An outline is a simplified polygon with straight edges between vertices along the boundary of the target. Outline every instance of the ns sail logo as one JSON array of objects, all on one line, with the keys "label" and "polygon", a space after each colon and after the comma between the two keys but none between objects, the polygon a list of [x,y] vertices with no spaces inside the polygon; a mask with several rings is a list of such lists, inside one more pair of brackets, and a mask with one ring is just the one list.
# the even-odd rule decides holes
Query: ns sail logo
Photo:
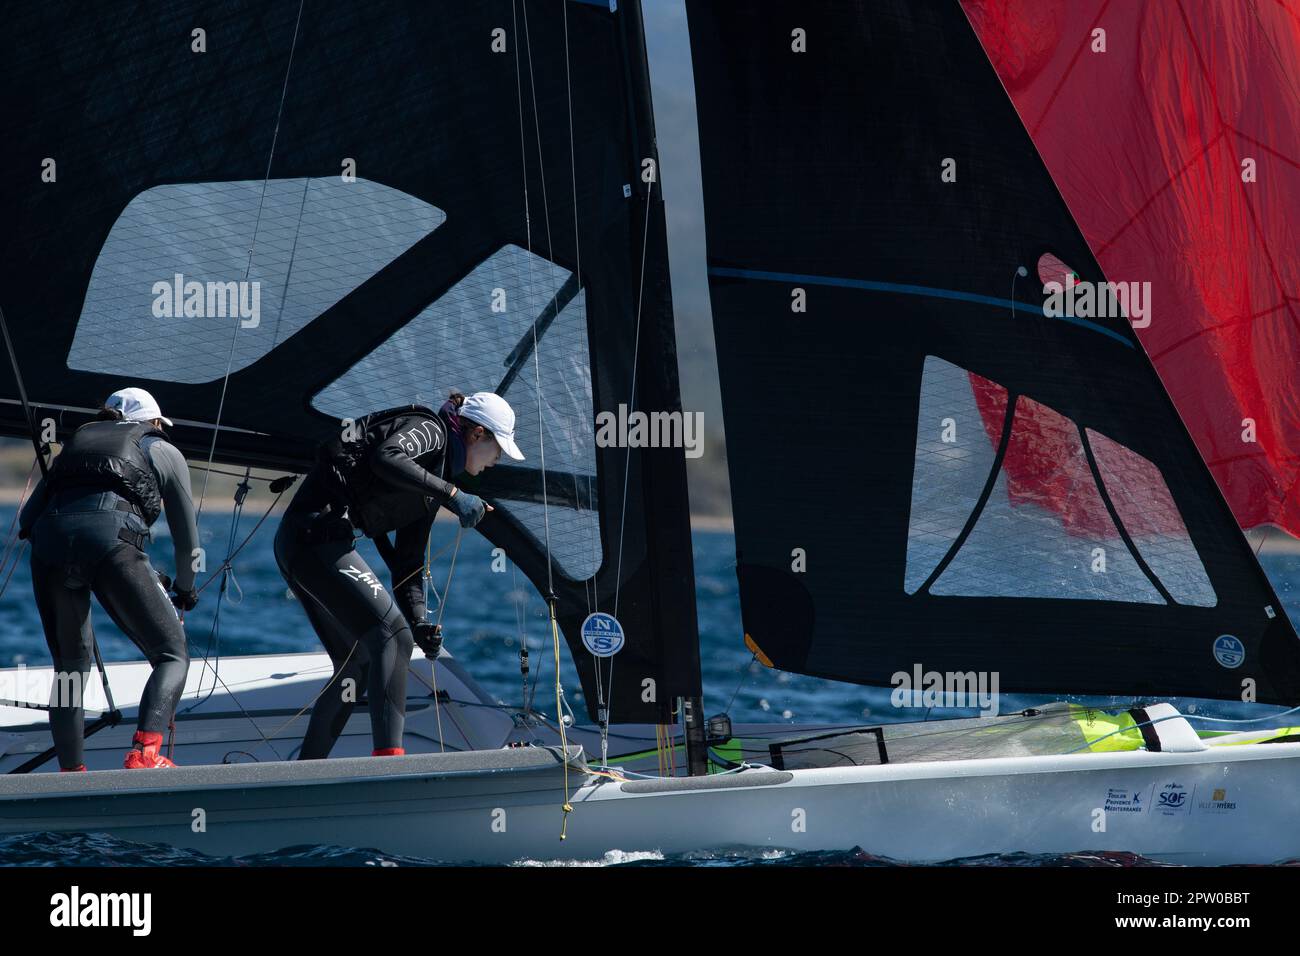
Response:
[{"label": "ns sail logo", "polygon": [[623,648],[625,635],[621,624],[610,614],[603,612],[594,612],[585,619],[581,627],[581,635],[584,646],[596,657],[611,657]]}]

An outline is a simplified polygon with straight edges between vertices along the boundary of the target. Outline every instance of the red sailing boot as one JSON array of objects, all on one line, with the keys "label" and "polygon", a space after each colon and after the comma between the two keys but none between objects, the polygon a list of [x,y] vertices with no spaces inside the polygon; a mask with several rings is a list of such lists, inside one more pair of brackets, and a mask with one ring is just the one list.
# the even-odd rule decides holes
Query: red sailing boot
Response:
[{"label": "red sailing boot", "polygon": [[400,747],[394,748],[385,748],[372,750],[372,756],[396,756],[405,754],[404,748]]},{"label": "red sailing boot", "polygon": [[137,731],[133,738],[133,747],[127,754],[124,764],[125,769],[139,769],[172,768],[176,766],[171,760],[159,753],[163,740],[162,733],[156,733]]},{"label": "red sailing boot", "polygon": [[84,764],[80,764],[72,768],[60,768],[60,773],[73,772],[87,772],[87,768]]}]

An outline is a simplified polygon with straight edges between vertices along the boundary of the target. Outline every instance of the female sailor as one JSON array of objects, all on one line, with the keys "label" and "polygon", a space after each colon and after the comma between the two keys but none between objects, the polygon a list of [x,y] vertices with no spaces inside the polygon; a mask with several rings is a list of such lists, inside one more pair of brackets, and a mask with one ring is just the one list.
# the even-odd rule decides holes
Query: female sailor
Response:
[{"label": "female sailor", "polygon": [[[274,540],[277,564],[335,665],[333,678],[315,702],[298,759],[326,758],[349,718],[361,687],[367,689],[374,756],[402,755],[407,671],[414,643],[432,660],[437,656],[442,640],[426,617],[422,571],[429,532],[440,505],[455,514],[464,528],[474,527],[492,507],[451,482],[455,475],[477,475],[497,462],[502,451],[517,461],[524,458],[514,441],[515,413],[503,398],[488,391],[466,397],[454,392],[437,412],[415,405],[373,413],[351,427],[360,432],[324,444],[319,465],[308,474],[286,511]],[[391,573],[391,596],[353,545],[358,532],[371,537]]]},{"label": "female sailor", "polygon": [[[175,609],[190,610],[197,604],[193,568],[198,539],[187,464],[161,427],[172,425],[146,390],[128,387],[111,395],[96,419],[73,432],[20,514],[20,535],[32,539],[31,570],[36,602],[55,667],[49,721],[61,771],[84,771],[84,693],[91,668],[93,651],[89,599],[92,592],[120,629],[138,646],[153,668],[140,699],[137,729],[124,763],[128,769],[173,767],[160,748],[185,684],[189,660],[185,634]],[[144,549],[149,527],[164,510],[174,543],[175,592],[170,600]]]}]

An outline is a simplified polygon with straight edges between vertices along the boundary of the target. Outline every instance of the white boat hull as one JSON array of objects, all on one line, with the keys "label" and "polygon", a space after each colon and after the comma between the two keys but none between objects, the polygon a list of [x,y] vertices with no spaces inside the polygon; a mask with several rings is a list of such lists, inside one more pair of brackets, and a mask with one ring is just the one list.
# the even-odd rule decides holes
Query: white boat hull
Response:
[{"label": "white boat hull", "polygon": [[[1225,753],[1168,754],[1133,752],[788,771],[750,770],[732,774],[626,783],[586,774],[579,763],[569,769],[567,838],[561,842],[563,772],[553,750],[537,748],[384,759],[349,758],[324,762],[197,767],[148,774],[125,771],[29,778],[23,791],[8,778],[0,782],[0,835],[33,832],[103,832],[122,839],[190,848],[218,857],[240,856],[306,844],[340,845],[449,862],[604,860],[614,851],[659,853],[845,850],[856,846],[874,855],[921,863],[1017,851],[1042,855],[1087,851],[1130,851],[1160,861],[1189,864],[1268,863],[1300,857],[1295,791],[1300,785],[1300,743],[1238,746]],[[1173,783],[1184,796],[1175,806],[1159,807],[1157,795]],[[1116,809],[1117,794],[1138,794],[1140,810]]]},{"label": "white boat hull", "polygon": [[[506,714],[490,708],[443,703],[441,720],[458,727],[460,752],[438,753],[440,744],[426,736],[434,713],[417,713],[409,739],[427,752],[400,758],[349,757],[309,763],[265,757],[258,763],[220,763],[221,755],[255,748],[254,719],[268,735],[278,725],[281,757],[290,752],[304,719],[282,714],[230,715],[232,701],[213,696],[207,716],[196,710],[178,724],[178,770],[0,775],[0,834],[100,832],[128,840],[190,848],[216,857],[241,856],[301,845],[337,845],[450,862],[605,860],[618,851],[674,855],[698,852],[794,852],[853,849],[902,861],[933,862],[990,854],[1119,851],[1184,864],[1272,863],[1300,856],[1300,743],[1250,744],[1180,753],[1138,751],[935,761],[786,771],[754,769],[705,777],[621,781],[590,773],[574,747],[566,782],[555,747],[500,748],[518,729]],[[294,700],[308,701],[321,684],[319,654],[223,661],[223,673],[233,680],[241,667],[270,676],[240,684],[245,708],[269,685],[280,689],[261,704],[283,711]],[[2,769],[9,770],[49,740],[11,717]],[[92,743],[123,736],[93,750],[92,766],[117,767],[131,727],[121,725],[91,738]],[[368,752],[367,717],[361,713],[342,740],[350,753]],[[444,659],[438,667],[441,688],[456,684]],[[481,694],[468,679],[450,696]],[[560,841],[565,799],[573,808]]]}]

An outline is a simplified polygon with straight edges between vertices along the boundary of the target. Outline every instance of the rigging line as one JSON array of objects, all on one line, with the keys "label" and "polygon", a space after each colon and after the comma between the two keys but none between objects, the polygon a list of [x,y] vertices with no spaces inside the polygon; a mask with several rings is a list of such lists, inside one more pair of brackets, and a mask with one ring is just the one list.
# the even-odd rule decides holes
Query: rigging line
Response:
[{"label": "rigging line", "polygon": [[[30,467],[23,491],[21,495],[8,532],[3,557],[0,557],[0,572],[7,565],[13,548],[18,539],[16,532],[19,517],[31,487],[32,479],[37,467],[35,459]],[[3,594],[3,589],[0,589],[0,594]]]},{"label": "rigging line", "polygon": [[[305,212],[305,206],[312,177],[308,176],[304,178],[304,189],[300,205],[297,224],[281,291],[280,305],[277,311],[276,321],[271,343],[271,348],[275,348],[283,317],[292,270],[296,259],[297,248],[300,236],[301,223]],[[251,267],[251,249],[250,251],[250,269]],[[255,229],[254,244],[256,239]]]},{"label": "rigging line", "polygon": [[197,589],[197,593],[201,593],[205,589],[222,574],[231,560],[240,553],[251,540],[261,526],[270,515],[285,493],[280,492],[238,547],[231,551],[218,569]]},{"label": "rigging line", "polygon": [[724,713],[730,713],[733,704],[740,690],[743,686],[748,676],[749,671],[753,664],[757,659],[757,655],[755,652],[752,656],[750,661],[741,669],[741,677],[732,693]]},{"label": "rigging line", "polygon": [[[260,196],[245,272],[245,282],[251,273],[251,268],[275,151],[298,37],[305,0],[300,1],[277,113],[276,123]],[[236,341],[241,322],[235,322],[227,365],[223,378],[216,418],[213,425],[213,431],[207,463],[210,469],[213,462],[232,367]],[[196,523],[201,516],[208,486],[209,473],[205,472],[204,482],[196,515]],[[301,211],[294,241],[301,226]]]},{"label": "rigging line", "polygon": [[[220,655],[219,650],[219,624],[222,605],[230,581],[234,579],[230,562],[247,491],[247,483],[243,482],[235,494],[236,506],[232,513],[230,531],[228,535],[227,555],[216,574],[221,576],[221,585],[218,593],[212,626],[210,630],[204,653],[204,664],[213,671],[214,677],[218,676]],[[216,688],[216,679],[203,701],[209,699]],[[196,699],[202,691],[202,671],[199,685],[196,689]],[[213,653],[214,644],[217,649],[215,653],[216,664],[209,663]]]},{"label": "rigging line", "polygon": [[521,706],[526,717],[530,709],[530,678],[532,678],[530,650],[524,625],[523,594],[520,590],[518,580],[518,566],[511,560],[512,587],[511,594],[515,613],[517,633],[521,649],[520,654],[521,672],[525,665],[529,665],[529,671],[522,673]]},{"label": "rigging line", "polygon": [[[574,276],[577,280],[577,292],[574,297],[581,293],[581,244],[578,213],[578,195],[576,185],[576,154],[573,121],[570,45],[567,18],[568,0],[559,0],[561,5],[564,35],[566,92],[571,170],[571,184],[574,220],[575,266]],[[592,576],[584,580],[584,594],[586,598],[588,615],[592,614],[593,606],[592,588],[594,584],[595,574],[593,570]],[[587,521],[588,537],[592,547],[594,568],[595,538],[591,520]],[[581,501],[579,493],[576,471],[574,475],[575,499],[580,505]]]},{"label": "rigging line", "polygon": [[[542,481],[543,513],[549,599],[553,602],[554,598],[553,566],[550,535],[545,452],[542,392],[537,332],[537,322],[532,327],[539,439],[540,468]],[[537,145],[539,176],[542,193],[543,214],[547,237],[548,258],[553,264],[555,255],[549,219],[549,213],[540,130],[540,117],[537,105],[535,77],[533,67],[526,2],[523,6],[523,13],[534,124]],[[533,286],[531,245],[530,241],[529,275],[530,290]],[[558,297],[560,285],[557,275],[556,293]]]},{"label": "rigging line", "polygon": [[[643,212],[644,222],[642,249],[640,263],[634,343],[632,358],[631,394],[628,411],[630,416],[635,407],[637,373],[639,361],[639,342],[641,327],[646,253],[648,244],[648,233],[650,218],[650,204],[654,186],[654,179],[648,184],[645,208]],[[625,459],[625,467],[620,514],[618,560],[615,581],[614,616],[617,619],[621,584],[621,573],[624,548],[624,536],[628,487],[630,472],[631,443],[629,442]]]},{"label": "rigging line", "polygon": [[[272,750],[276,754],[277,758],[282,759],[270,741],[277,736],[296,720],[303,716],[333,684],[343,672],[358,646],[359,642],[354,641],[343,662],[335,670],[329,681],[325,683],[319,692],[305,705],[286,721],[272,731],[270,735],[262,734],[263,740]],[[260,729],[254,720],[254,727],[260,733]],[[233,691],[229,694],[234,699]],[[244,711],[252,720],[252,716]]]},{"label": "rigging line", "polygon": [[[439,604],[437,619],[434,630],[436,634],[441,635],[442,623],[443,616],[449,595],[456,562],[464,530],[463,526],[458,526],[447,578]],[[430,662],[430,671],[433,684],[433,694],[441,752],[445,752],[445,747],[441,719],[441,713],[436,681],[436,659]],[[470,738],[466,737],[467,744]]]},{"label": "rigging line", "polygon": [[[648,233],[650,218],[650,205],[657,174],[647,185],[646,205],[643,211],[644,223],[639,271],[637,303],[629,409],[629,415],[635,406],[637,368],[639,363],[639,344],[643,303],[645,262],[648,245]],[[617,620],[621,585],[621,573],[624,548],[624,537],[628,488],[630,473],[631,443],[629,442],[625,459],[625,467],[620,514],[618,559],[615,580],[614,616]],[[605,737],[610,719],[612,707],[607,707],[602,725],[602,749],[605,745]],[[613,690],[613,659],[611,659],[609,680],[611,703]]]},{"label": "rigging line", "polygon": [[563,704],[562,699],[563,694],[560,676],[560,643],[559,630],[555,612],[555,600],[548,601],[550,609],[550,621],[553,641],[555,672],[555,696],[561,748],[561,760],[563,767],[562,824],[560,840],[566,839],[568,815],[574,810],[568,799],[569,794],[567,736],[562,708]]},{"label": "rigging line", "polygon": [[10,580],[16,568],[21,561],[22,555],[25,553],[28,542],[24,540],[18,549],[15,555],[13,564],[11,565],[2,585],[0,583],[0,597],[4,594],[7,589]]},{"label": "rigging line", "polygon": [[6,318],[2,309],[0,309],[0,327],[9,356],[24,414],[28,424],[31,438],[43,479],[48,475],[48,467],[44,457],[44,445],[41,441],[36,426],[35,419],[30,406],[21,370],[9,332]]}]

